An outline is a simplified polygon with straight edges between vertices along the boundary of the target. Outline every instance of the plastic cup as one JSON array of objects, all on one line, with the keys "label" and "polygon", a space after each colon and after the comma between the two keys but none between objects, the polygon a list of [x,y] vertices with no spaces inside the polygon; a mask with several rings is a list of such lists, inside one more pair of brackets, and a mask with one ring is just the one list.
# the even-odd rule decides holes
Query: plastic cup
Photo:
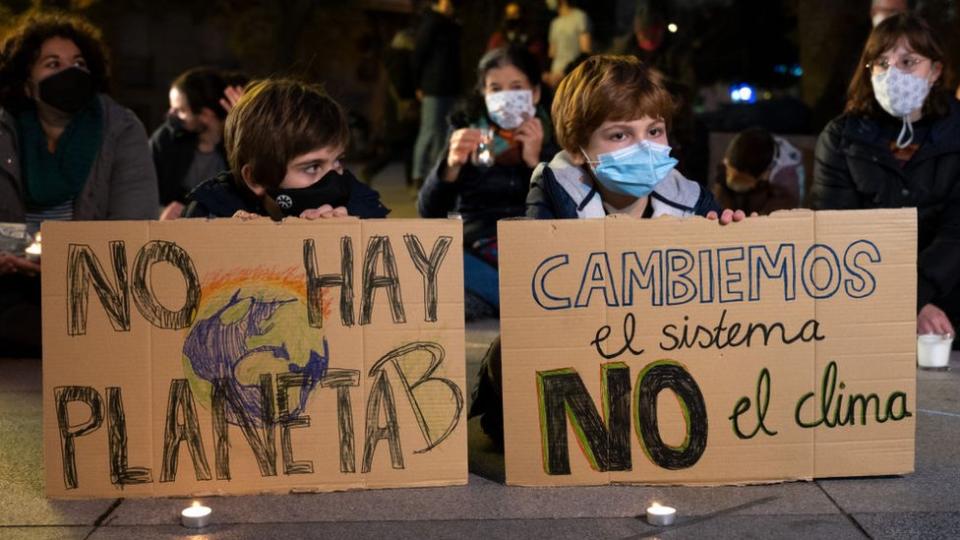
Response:
[{"label": "plastic cup", "polygon": [[922,369],[941,370],[948,369],[953,339],[953,335],[928,334],[918,336],[917,357],[918,366]]}]

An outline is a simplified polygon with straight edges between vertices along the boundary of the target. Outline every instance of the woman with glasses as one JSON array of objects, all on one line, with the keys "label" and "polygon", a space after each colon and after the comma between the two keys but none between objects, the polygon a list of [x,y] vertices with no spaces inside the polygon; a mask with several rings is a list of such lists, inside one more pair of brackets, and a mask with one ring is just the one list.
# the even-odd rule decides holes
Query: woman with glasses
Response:
[{"label": "woman with glasses", "polygon": [[814,209],[858,209],[916,207],[918,212],[918,253],[917,328],[919,334],[952,334],[960,312],[960,136],[960,105],[946,88],[943,81],[944,53],[941,43],[924,20],[914,15],[902,14],[887,18],[872,31],[862,52],[861,63],[850,84],[844,113],[827,125],[818,140],[811,203]]}]

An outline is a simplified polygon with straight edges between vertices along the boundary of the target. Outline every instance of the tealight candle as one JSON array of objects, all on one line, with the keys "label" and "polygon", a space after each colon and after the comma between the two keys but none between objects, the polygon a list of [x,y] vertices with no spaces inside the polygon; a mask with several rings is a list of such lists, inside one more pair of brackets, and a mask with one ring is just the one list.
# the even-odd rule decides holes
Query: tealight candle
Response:
[{"label": "tealight candle", "polygon": [[41,257],[41,245],[39,242],[35,241],[28,246],[25,250],[25,255],[28,260],[35,262],[39,261]]},{"label": "tealight candle", "polygon": [[676,509],[668,506],[662,506],[655,502],[646,510],[646,520],[650,525],[659,526],[668,526],[673,524],[676,518]]},{"label": "tealight candle", "polygon": [[203,528],[209,524],[212,511],[210,507],[203,506],[195,500],[192,505],[186,508],[181,511],[181,522],[184,527],[193,528]]}]

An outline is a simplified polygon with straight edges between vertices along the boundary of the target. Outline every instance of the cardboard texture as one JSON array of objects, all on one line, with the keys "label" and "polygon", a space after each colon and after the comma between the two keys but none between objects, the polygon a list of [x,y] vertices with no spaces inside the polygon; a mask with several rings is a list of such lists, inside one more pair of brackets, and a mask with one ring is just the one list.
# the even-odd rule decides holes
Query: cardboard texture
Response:
[{"label": "cardboard texture", "polygon": [[617,216],[599,220],[503,221],[499,226],[506,478],[509,484],[538,486],[625,483],[718,484],[757,483],[823,477],[900,474],[914,471],[916,306],[916,214],[911,209],[837,212],[789,211],[722,227],[701,218],[637,220]]},{"label": "cardboard texture", "polygon": [[44,431],[46,494],[54,498],[130,497],[308,491],[460,484],[467,482],[462,244],[459,220],[343,220],[238,222],[234,220],[155,222],[50,222],[43,224]]}]

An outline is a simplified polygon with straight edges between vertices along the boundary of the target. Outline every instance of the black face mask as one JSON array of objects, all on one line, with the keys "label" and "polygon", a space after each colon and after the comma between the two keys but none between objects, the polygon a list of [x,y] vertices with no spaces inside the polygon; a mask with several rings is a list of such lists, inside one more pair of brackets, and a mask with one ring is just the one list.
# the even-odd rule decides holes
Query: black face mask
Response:
[{"label": "black face mask", "polygon": [[356,181],[352,174],[345,169],[341,175],[335,170],[331,170],[320,179],[310,186],[303,188],[290,189],[278,188],[271,194],[276,204],[285,216],[298,216],[305,210],[318,208],[324,205],[329,205],[333,208],[347,206],[351,190],[351,182]]},{"label": "black face mask", "polygon": [[95,91],[93,79],[89,72],[78,67],[71,67],[42,79],[38,84],[39,98],[45,103],[67,114],[75,114],[91,102],[95,95]]}]

